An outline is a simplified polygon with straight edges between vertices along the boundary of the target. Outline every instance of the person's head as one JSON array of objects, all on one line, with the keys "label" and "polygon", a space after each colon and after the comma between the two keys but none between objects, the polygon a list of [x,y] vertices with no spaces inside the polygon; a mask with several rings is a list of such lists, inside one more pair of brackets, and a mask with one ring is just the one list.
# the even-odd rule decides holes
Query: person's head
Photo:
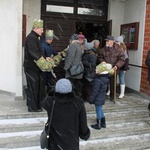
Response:
[{"label": "person's head", "polygon": [[125,43],[122,41],[124,40],[124,36],[122,34],[120,37],[119,35],[116,39],[116,43],[120,45],[121,43]]},{"label": "person's head", "polygon": [[98,40],[94,40],[94,47],[98,49],[100,44],[100,41]]},{"label": "person's head", "polygon": [[125,36],[123,35],[120,36],[116,38],[116,42],[120,47],[122,50],[126,51],[126,49],[127,49],[125,44],[124,41]]},{"label": "person's head", "polygon": [[85,36],[83,34],[79,34],[78,37],[79,44],[82,45],[85,39]]},{"label": "person's head", "polygon": [[108,35],[105,40],[106,40],[106,46],[109,47],[113,47],[113,45],[115,41],[113,36]]},{"label": "person's head", "polygon": [[87,42],[82,46],[86,49],[84,50],[91,50],[94,46],[93,42]]},{"label": "person's head", "polygon": [[49,30],[47,29],[45,33],[45,38],[47,43],[51,44],[53,40],[54,36],[54,31],[53,30]]},{"label": "person's head", "polygon": [[36,32],[40,37],[42,35],[43,31],[43,20],[38,19],[40,20],[35,19],[33,22],[33,27],[32,28],[34,32]]},{"label": "person's head", "polygon": [[72,85],[70,81],[67,79],[63,78],[59,80],[56,82],[55,88],[55,92],[63,94],[66,94],[72,92]]},{"label": "person's head", "polygon": [[72,42],[72,41],[77,40],[78,40],[78,34],[74,33],[69,39],[69,44],[73,43]]}]

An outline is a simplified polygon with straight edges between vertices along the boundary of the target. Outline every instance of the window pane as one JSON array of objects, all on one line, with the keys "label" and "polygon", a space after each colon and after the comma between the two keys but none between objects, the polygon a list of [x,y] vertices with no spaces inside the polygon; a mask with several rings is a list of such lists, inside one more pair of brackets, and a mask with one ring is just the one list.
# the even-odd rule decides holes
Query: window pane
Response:
[{"label": "window pane", "polygon": [[89,15],[100,16],[104,15],[102,13],[102,10],[91,9],[85,8],[78,8],[78,14]]},{"label": "window pane", "polygon": [[46,7],[46,11],[51,12],[55,12],[68,13],[73,13],[73,7],[63,6],[51,5],[47,5]]}]

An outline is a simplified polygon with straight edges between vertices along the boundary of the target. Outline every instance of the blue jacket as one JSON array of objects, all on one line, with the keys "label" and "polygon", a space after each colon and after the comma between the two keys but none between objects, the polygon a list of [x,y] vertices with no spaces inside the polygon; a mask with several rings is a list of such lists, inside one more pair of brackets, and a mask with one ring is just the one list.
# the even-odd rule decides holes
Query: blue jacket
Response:
[{"label": "blue jacket", "polygon": [[46,57],[50,57],[52,55],[50,54],[57,55],[58,53],[58,52],[54,50],[51,44],[49,44],[45,41],[44,41],[40,44],[42,45],[42,49],[44,53],[45,58]]},{"label": "blue jacket", "polygon": [[108,78],[108,74],[102,74],[100,75],[96,75],[96,77],[93,82],[92,93],[90,97],[89,101],[94,104],[100,106],[104,105],[106,97],[107,84],[109,79]]}]

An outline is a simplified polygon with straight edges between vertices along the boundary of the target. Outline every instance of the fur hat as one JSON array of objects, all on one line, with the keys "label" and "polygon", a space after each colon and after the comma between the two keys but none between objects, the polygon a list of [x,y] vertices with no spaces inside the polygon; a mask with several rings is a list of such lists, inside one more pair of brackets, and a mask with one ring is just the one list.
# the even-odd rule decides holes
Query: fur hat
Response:
[{"label": "fur hat", "polygon": [[124,36],[122,35],[116,38],[116,42],[124,43],[123,40],[124,40]]},{"label": "fur hat", "polygon": [[52,30],[46,30],[45,37],[46,40],[53,39],[54,37],[54,31]]},{"label": "fur hat", "polygon": [[55,92],[59,93],[64,94],[72,92],[72,85],[70,81],[67,79],[63,78],[59,80],[56,82],[55,88]]},{"label": "fur hat", "polygon": [[33,27],[31,28],[43,28],[43,20],[38,19],[40,20],[35,19],[33,22]]}]

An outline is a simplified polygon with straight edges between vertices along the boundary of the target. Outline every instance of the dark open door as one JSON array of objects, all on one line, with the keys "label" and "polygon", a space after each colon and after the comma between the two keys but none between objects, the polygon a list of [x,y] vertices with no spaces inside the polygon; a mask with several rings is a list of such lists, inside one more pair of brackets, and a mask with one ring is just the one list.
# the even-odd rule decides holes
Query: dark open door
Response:
[{"label": "dark open door", "polygon": [[55,37],[52,44],[55,50],[60,51],[64,50],[67,47],[69,43],[69,38],[75,31],[75,25],[74,21],[68,20],[67,21],[64,19],[49,19],[45,18],[44,21],[45,23],[44,30],[48,29],[53,30],[56,37],[56,39]]},{"label": "dark open door", "polygon": [[106,39],[107,35],[111,35],[112,33],[112,20],[107,21],[105,24],[104,22],[100,29],[101,39],[100,38],[101,43],[101,47],[103,47],[105,44],[105,37]]}]

